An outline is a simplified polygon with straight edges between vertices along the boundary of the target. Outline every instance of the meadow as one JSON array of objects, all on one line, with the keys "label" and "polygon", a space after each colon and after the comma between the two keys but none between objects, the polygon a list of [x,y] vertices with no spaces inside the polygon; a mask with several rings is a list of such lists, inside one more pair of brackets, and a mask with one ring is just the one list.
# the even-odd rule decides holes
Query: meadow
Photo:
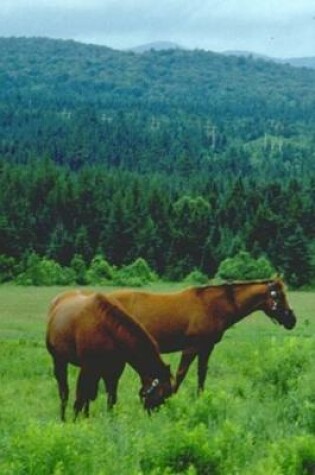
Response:
[{"label": "meadow", "polygon": [[[229,330],[214,351],[210,359],[206,388],[202,395],[196,396],[196,365],[192,367],[178,394],[174,395],[162,408],[150,417],[144,412],[138,397],[140,382],[136,373],[128,367],[121,378],[118,395],[119,401],[112,414],[107,413],[103,388],[101,386],[98,399],[92,404],[90,418],[72,422],[72,406],[76,373],[76,369],[72,367],[70,374],[71,399],[68,410],[68,421],[64,424],[59,421],[59,402],[50,356],[46,350],[44,341],[47,310],[50,300],[63,289],[55,287],[22,287],[4,285],[0,287],[0,474],[5,475],[31,474],[36,475],[168,475],[183,474],[196,475],[315,475],[315,292],[291,292],[288,296],[298,318],[298,324],[292,332],[273,324],[263,313],[256,313]],[[162,355],[175,372],[179,354]],[[176,284],[158,284],[154,288],[173,290]]]}]

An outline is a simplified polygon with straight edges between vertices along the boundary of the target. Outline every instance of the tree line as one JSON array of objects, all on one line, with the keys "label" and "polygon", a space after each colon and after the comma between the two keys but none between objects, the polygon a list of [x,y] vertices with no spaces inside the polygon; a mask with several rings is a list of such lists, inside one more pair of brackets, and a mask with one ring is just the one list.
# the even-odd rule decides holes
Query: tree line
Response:
[{"label": "tree line", "polygon": [[111,265],[119,266],[128,265],[139,257],[143,257],[157,274],[168,279],[181,279],[196,268],[208,276],[214,276],[221,262],[227,257],[232,256],[243,250],[249,251],[254,257],[267,256],[277,271],[284,274],[289,283],[298,286],[309,283],[315,275],[312,260],[314,228],[314,179],[302,183],[293,178],[284,182],[260,183],[251,179],[236,177],[229,182],[224,178],[214,181],[212,176],[187,180],[157,174],[144,176],[122,170],[108,170],[102,166],[86,167],[74,171],[47,160],[22,165],[2,163],[0,170],[0,236],[1,254],[23,261],[32,252],[54,260],[62,265],[68,266],[75,255],[80,255],[87,266],[96,255],[103,255]]}]

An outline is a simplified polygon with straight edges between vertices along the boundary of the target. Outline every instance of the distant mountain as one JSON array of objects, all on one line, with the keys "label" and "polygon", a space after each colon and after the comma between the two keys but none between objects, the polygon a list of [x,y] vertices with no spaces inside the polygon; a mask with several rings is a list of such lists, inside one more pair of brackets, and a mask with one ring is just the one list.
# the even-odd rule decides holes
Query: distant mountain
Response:
[{"label": "distant mountain", "polygon": [[128,49],[128,51],[131,51],[137,53],[142,53],[153,50],[158,51],[166,50],[170,50],[185,49],[175,43],[167,41],[156,41],[158,42],[153,42],[141,45]]},{"label": "distant mountain", "polygon": [[287,63],[295,67],[304,67],[308,68],[315,69],[315,57],[303,57],[299,58],[286,58],[288,59],[279,60],[279,62],[283,63]]},{"label": "distant mountain", "polygon": [[223,54],[227,56],[234,56],[250,58],[256,59],[260,59],[270,61],[274,61],[274,58],[272,58],[266,55],[264,55],[250,51],[242,50],[228,50],[223,52]]},{"label": "distant mountain", "polygon": [[224,51],[223,54],[229,56],[245,57],[248,58],[258,59],[284,64],[288,64],[292,66],[300,68],[304,67],[312,69],[315,69],[315,57],[288,58],[277,58],[248,51],[240,51],[236,50],[234,51]]},{"label": "distant mountain", "polygon": [[24,112],[29,111],[31,103],[36,114],[39,109],[69,113],[83,107],[95,107],[104,116],[111,118],[122,112],[134,113],[169,119],[182,113],[186,120],[196,118],[223,124],[245,119],[254,122],[257,130],[257,122],[267,118],[274,123],[278,121],[300,122],[314,117],[315,71],[311,69],[295,68],[271,58],[258,56],[248,52],[231,52],[226,55],[202,50],[187,50],[174,43],[162,42],[143,45],[142,50],[147,52],[144,56],[133,51],[119,51],[102,46],[88,45],[72,41],[53,40],[45,38],[0,38],[0,69],[1,73],[0,104],[12,108],[14,114],[19,107]]}]

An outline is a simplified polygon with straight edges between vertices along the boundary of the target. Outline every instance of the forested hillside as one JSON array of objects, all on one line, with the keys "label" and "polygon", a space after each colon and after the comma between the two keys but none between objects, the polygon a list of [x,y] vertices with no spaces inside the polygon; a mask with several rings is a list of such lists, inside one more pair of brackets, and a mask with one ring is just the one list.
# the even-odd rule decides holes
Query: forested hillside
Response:
[{"label": "forested hillside", "polygon": [[306,284],[313,280],[315,184],[315,71],[250,58],[226,56],[203,51],[166,50],[140,53],[114,51],[108,48],[57,40],[0,38],[0,253],[21,262],[31,250],[67,265],[76,253],[89,262],[96,253],[101,253],[112,263],[118,265],[130,262],[139,256],[144,257],[159,274],[171,278],[180,278],[196,267],[212,277],[222,259],[245,248],[255,256],[266,255],[294,286]]}]

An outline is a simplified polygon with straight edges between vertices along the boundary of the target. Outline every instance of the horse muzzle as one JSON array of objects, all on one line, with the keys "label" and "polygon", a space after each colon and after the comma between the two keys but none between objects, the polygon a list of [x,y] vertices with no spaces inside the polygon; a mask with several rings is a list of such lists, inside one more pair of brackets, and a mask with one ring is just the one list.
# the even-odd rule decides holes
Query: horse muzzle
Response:
[{"label": "horse muzzle", "polygon": [[291,309],[287,309],[289,310],[285,310],[284,314],[281,320],[282,320],[281,322],[284,327],[289,330],[293,329],[295,326],[297,321],[296,317],[294,313]]}]

